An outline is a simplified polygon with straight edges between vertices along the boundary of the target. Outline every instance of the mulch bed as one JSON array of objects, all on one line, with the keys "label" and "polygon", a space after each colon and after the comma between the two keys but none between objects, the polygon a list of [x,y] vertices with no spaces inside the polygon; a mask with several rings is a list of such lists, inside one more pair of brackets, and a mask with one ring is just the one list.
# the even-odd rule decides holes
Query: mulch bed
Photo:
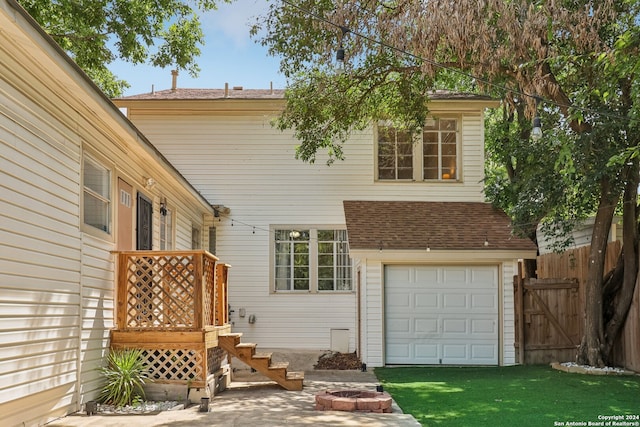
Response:
[{"label": "mulch bed", "polygon": [[362,364],[356,353],[347,353],[332,352],[324,354],[320,357],[317,363],[314,367],[315,370],[357,370],[361,369]]}]

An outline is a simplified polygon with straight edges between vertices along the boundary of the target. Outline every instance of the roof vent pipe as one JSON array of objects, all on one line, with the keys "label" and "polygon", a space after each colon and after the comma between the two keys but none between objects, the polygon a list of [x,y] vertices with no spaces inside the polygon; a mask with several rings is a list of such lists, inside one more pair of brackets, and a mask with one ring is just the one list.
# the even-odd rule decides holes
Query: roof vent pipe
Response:
[{"label": "roof vent pipe", "polygon": [[175,91],[177,88],[177,81],[178,71],[176,70],[171,70],[172,78],[172,83],[171,90]]},{"label": "roof vent pipe", "polygon": [[227,81],[225,84],[224,96],[226,99],[229,95],[229,85]]},{"label": "roof vent pipe", "polygon": [[274,94],[273,87],[273,81],[271,81],[270,84],[270,94],[272,95]]}]

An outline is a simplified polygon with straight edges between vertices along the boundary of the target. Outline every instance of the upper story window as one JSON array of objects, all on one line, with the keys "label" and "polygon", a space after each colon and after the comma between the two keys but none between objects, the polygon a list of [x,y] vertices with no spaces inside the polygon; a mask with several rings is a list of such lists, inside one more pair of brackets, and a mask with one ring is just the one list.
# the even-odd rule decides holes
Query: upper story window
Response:
[{"label": "upper story window", "polygon": [[352,291],[351,267],[346,230],[320,229],[312,229],[278,229],[274,230],[275,243],[274,248],[274,291],[299,291],[312,292],[335,291]]},{"label": "upper story window", "polygon": [[412,134],[407,131],[397,129],[387,124],[378,124],[377,157],[377,180],[384,181],[402,180],[411,181],[429,181],[433,180],[448,181],[454,181],[459,180],[459,168],[460,156],[458,130],[459,122],[458,118],[428,118],[422,131]]},{"label": "upper story window", "polygon": [[83,222],[88,225],[104,232],[111,234],[111,205],[112,201],[111,188],[111,170],[85,154],[83,162]]}]

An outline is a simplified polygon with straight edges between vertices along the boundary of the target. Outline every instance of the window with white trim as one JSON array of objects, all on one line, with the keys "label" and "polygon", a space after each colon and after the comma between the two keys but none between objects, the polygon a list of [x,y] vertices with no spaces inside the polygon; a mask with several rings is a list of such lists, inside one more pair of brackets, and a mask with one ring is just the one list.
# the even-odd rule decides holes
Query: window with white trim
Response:
[{"label": "window with white trim", "polygon": [[112,198],[111,189],[112,185],[111,180],[112,174],[111,170],[89,156],[85,155],[83,159],[83,223],[107,233],[111,234],[111,218]]},{"label": "window with white trim", "polygon": [[352,291],[351,260],[349,254],[346,230],[301,228],[274,229],[274,288],[275,292],[284,291],[323,292],[332,291]]},{"label": "window with white trim", "polygon": [[413,134],[404,130],[399,130],[386,123],[379,123],[377,130],[377,180],[382,181],[456,181],[460,179],[459,166],[460,159],[458,119],[446,117],[432,118],[427,119],[424,128]]},{"label": "window with white trim", "polygon": [[173,211],[165,205],[160,207],[160,250],[173,250],[174,246],[173,233]]}]

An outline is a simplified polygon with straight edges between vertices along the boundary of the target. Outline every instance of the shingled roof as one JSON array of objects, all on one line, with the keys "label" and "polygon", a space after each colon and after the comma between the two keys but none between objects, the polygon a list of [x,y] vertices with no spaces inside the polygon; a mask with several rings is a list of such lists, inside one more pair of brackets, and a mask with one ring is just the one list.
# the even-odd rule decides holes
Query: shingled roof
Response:
[{"label": "shingled roof", "polygon": [[487,203],[461,202],[378,201],[343,201],[349,240],[350,249],[383,249],[424,250],[428,247],[432,250],[444,249],[449,250],[535,250],[537,246],[530,240],[513,236],[510,220],[504,212]]},{"label": "shingled roof", "polygon": [[[179,88],[156,91],[119,98],[121,100],[210,100],[233,99],[260,100],[258,99],[284,99],[285,95],[285,89],[245,89],[241,87],[224,89],[203,89]],[[475,100],[490,101],[492,98],[482,95],[467,93],[460,93],[443,90],[439,90],[429,93],[429,98],[433,100]]]}]

